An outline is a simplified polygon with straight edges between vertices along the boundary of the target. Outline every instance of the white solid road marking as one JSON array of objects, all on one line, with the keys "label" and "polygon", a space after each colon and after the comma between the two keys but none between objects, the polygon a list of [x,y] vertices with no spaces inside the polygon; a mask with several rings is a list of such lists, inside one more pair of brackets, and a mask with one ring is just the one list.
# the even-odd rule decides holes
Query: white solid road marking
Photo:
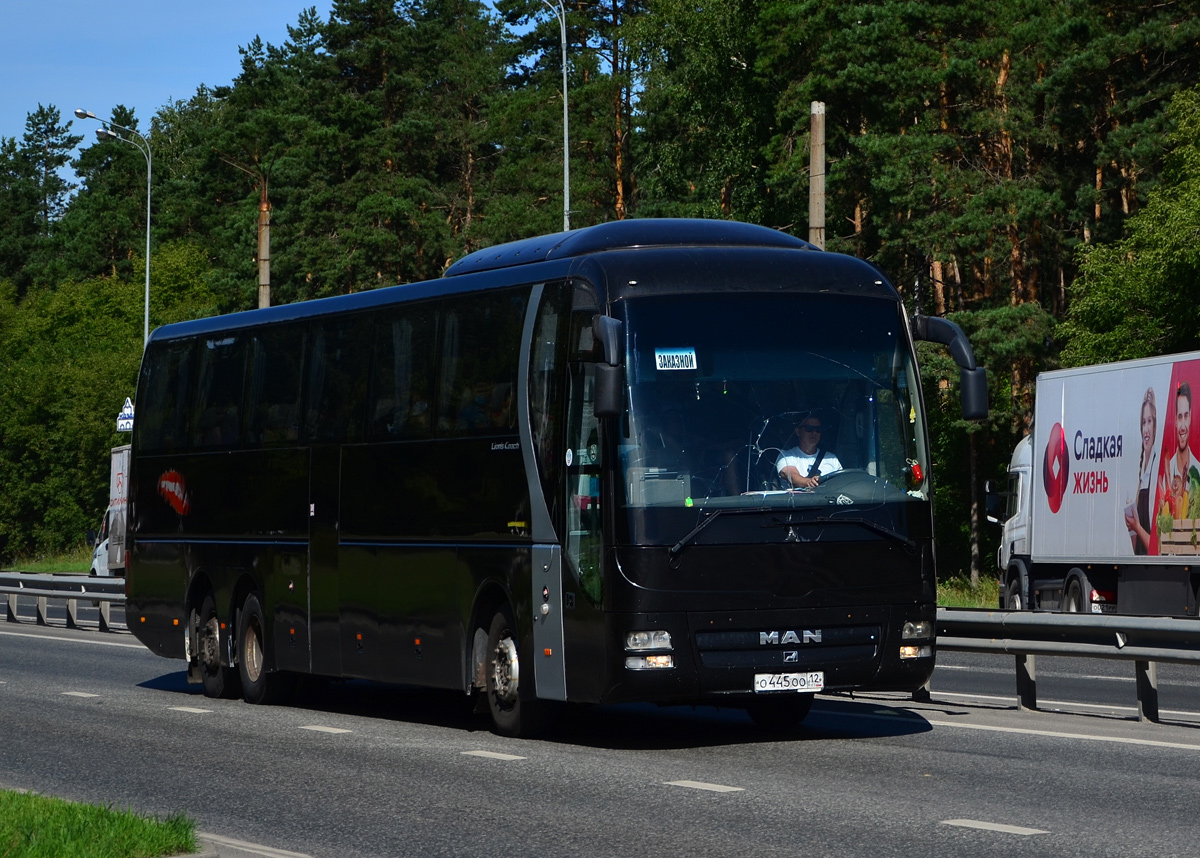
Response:
[{"label": "white solid road marking", "polygon": [[173,707],[168,707],[170,710],[188,713],[199,714],[209,714],[214,710],[183,706],[175,706]]},{"label": "white solid road marking", "polygon": [[927,720],[927,723],[933,726],[1016,734],[1119,744],[1123,744],[1200,751],[1200,745],[1144,739],[1100,736],[1051,731],[983,725],[975,725],[958,722]]},{"label": "white solid road marking", "polygon": [[718,792],[729,792],[744,791],[743,788],[731,786],[687,780],[679,780],[677,781],[665,782],[665,785],[677,786],[694,789]]},{"label": "white solid road marking", "polygon": [[131,644],[108,641],[94,640],[86,638],[74,638],[50,635],[45,635],[6,631],[0,631],[0,635],[6,636],[32,638],[43,640],[49,640],[105,646],[146,650],[142,644]]},{"label": "white solid road marking", "polygon": [[482,750],[475,750],[471,751],[460,752],[464,755],[506,761],[514,761],[527,759],[526,757]]},{"label": "white solid road marking", "polygon": [[344,734],[352,732],[351,730],[331,727],[318,725],[306,725],[299,728],[300,729],[331,734]]},{"label": "white solid road marking", "polygon": [[206,840],[238,851],[270,858],[312,858],[306,854],[293,852],[206,833],[198,831],[197,836],[202,840]]},{"label": "white solid road marking", "polygon": [[74,691],[69,691],[61,693],[65,696],[70,696],[82,698],[96,698],[100,696],[98,694]]},{"label": "white solid road marking", "polygon": [[977,829],[1024,836],[1047,834],[1050,832],[1017,826],[965,819],[944,820],[941,824],[945,825]]}]

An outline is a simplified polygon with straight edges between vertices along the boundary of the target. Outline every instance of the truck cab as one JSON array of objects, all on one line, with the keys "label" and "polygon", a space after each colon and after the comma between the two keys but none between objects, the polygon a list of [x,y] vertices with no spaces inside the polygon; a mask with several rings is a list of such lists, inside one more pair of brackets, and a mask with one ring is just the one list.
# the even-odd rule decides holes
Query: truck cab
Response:
[{"label": "truck cab", "polygon": [[997,567],[1000,577],[999,608],[1017,610],[1028,608],[1030,537],[1032,470],[1032,436],[1026,436],[1015,447],[1008,470],[1007,484],[1002,491],[988,483],[988,520],[1002,525],[1002,536],[997,555]]}]

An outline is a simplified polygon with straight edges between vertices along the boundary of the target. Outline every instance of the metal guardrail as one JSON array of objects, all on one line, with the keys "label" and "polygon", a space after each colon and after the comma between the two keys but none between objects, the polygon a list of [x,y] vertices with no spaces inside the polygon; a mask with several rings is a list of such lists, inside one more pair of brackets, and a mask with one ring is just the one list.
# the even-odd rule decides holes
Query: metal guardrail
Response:
[{"label": "metal guardrail", "polygon": [[946,609],[937,611],[937,647],[946,651],[1009,654],[1015,656],[1017,692],[1020,709],[1037,709],[1036,678],[1036,655],[1114,659],[1134,662],[1139,720],[1156,722],[1159,718],[1156,663],[1200,664],[1200,620],[1187,618],[1158,618],[1129,616]]},{"label": "metal guardrail", "polygon": [[[1081,657],[1134,661],[1139,720],[1157,722],[1159,717],[1156,663],[1200,664],[1200,619],[949,609],[937,609],[937,646],[942,651],[1006,654],[1015,657],[1018,702],[1021,709],[1037,710],[1036,656]],[[124,579],[0,572],[0,594],[7,594],[7,621],[22,622],[16,611],[18,596],[37,598],[37,625],[47,625],[48,599],[67,600],[67,628],[78,628],[78,601],[96,601],[100,607],[100,631],[114,631],[110,618],[110,605],[125,602]],[[928,698],[928,688],[916,695]]]},{"label": "metal guardrail", "polygon": [[118,630],[112,624],[110,616],[112,603],[124,604],[125,596],[124,579],[76,576],[0,572],[0,594],[7,595],[7,622],[23,622],[17,611],[19,596],[36,598],[37,610],[36,621],[37,625],[48,625],[48,603],[50,599],[66,600],[66,626],[72,629],[80,628],[78,620],[78,606],[80,601],[97,602],[99,607],[99,630],[106,632]]}]

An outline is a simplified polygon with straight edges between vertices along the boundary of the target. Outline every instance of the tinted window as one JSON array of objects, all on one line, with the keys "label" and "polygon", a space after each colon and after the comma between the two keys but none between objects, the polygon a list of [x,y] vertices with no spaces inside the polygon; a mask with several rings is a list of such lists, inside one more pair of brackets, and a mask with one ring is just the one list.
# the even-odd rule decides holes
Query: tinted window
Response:
[{"label": "tinted window", "polygon": [[361,439],[366,403],[367,354],[365,321],[357,317],[344,317],[316,324],[311,335],[313,353],[309,373],[309,390],[306,420],[306,438],[316,441],[352,441]]},{"label": "tinted window", "polygon": [[434,366],[434,348],[436,333],[437,311],[429,305],[390,313],[376,323],[374,341],[374,382],[369,408],[368,436],[375,440],[427,436],[431,428]]},{"label": "tinted window", "polygon": [[442,434],[461,435],[509,434],[516,431],[515,401],[520,339],[527,293],[523,289],[492,294],[464,296],[447,302],[441,353],[441,381],[439,387],[438,426]]},{"label": "tinted window", "polygon": [[247,443],[255,445],[285,444],[298,441],[301,418],[301,384],[307,336],[305,328],[294,327],[276,328],[256,333],[251,342],[251,355],[250,392],[247,419]]},{"label": "tinted window", "polygon": [[188,441],[190,408],[190,386],[192,378],[193,356],[192,341],[151,346],[143,365],[139,399],[136,404],[137,416],[134,422],[137,446],[141,452],[170,452],[185,449]]},{"label": "tinted window", "polygon": [[199,376],[192,439],[193,446],[203,448],[237,445],[241,422],[245,372],[245,339],[237,335],[199,340]]}]

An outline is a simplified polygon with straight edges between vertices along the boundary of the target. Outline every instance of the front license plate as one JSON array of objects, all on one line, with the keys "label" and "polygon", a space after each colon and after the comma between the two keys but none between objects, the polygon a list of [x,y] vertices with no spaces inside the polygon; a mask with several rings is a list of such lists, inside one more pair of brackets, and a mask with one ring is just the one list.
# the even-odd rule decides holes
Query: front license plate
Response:
[{"label": "front license plate", "polygon": [[823,690],[824,684],[824,675],[821,670],[803,673],[755,674],[753,687],[756,693],[769,692],[818,692]]}]

